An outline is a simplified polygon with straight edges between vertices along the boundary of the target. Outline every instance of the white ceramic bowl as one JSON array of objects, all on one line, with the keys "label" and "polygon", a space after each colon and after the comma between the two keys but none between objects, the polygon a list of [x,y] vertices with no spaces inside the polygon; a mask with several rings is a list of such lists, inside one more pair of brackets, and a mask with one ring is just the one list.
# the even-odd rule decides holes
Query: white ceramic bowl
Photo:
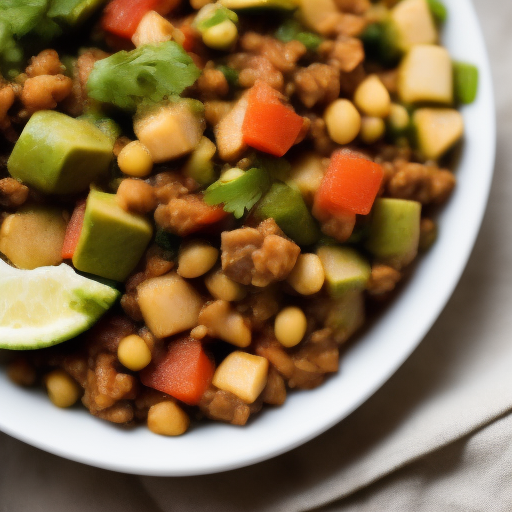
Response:
[{"label": "white ceramic bowl", "polygon": [[61,410],[52,406],[42,392],[27,391],[10,383],[4,372],[0,372],[0,429],[14,437],[54,454],[102,468],[145,475],[178,476],[212,473],[244,466],[270,458],[298,446],[323,432],[341,420],[360,405],[390,377],[415,348],[435,321],[458,282],[472,249],[484,212],[493,171],[495,143],[495,118],[490,71],[483,40],[474,10],[469,0],[445,0],[450,16],[444,32],[444,42],[454,58],[475,63],[480,70],[480,87],[477,102],[463,109],[466,126],[466,141],[461,161],[456,172],[458,179],[456,191],[441,215],[439,239],[431,251],[420,262],[412,278],[388,310],[358,342],[352,345],[342,360],[340,372],[316,390],[292,393],[283,407],[265,411],[244,428],[212,423],[200,426],[179,438],[166,438],[154,435],[145,428],[124,430],[97,419],[82,410]]}]

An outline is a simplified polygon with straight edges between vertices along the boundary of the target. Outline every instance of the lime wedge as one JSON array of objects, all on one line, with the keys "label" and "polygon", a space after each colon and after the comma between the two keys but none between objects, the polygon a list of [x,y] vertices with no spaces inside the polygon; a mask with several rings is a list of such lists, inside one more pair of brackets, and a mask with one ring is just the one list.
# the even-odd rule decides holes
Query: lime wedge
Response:
[{"label": "lime wedge", "polygon": [[60,343],[76,336],[90,327],[111,307],[119,296],[119,292],[111,287],[79,275],[69,266],[65,264],[54,267],[42,267],[32,270],[22,270],[14,268],[0,260],[0,348],[19,350],[42,348]]}]

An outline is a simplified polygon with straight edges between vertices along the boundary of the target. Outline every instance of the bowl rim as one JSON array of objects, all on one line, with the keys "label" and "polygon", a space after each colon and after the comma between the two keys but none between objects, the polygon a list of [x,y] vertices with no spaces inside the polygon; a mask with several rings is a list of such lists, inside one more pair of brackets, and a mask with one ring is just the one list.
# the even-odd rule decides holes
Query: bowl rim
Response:
[{"label": "bowl rim", "polygon": [[[340,372],[317,389],[292,393],[283,408],[262,411],[255,420],[243,429],[222,424],[199,426],[181,438],[163,438],[139,429],[127,431],[99,421],[84,411],[64,411],[49,407],[47,400],[41,400],[42,391],[28,393],[8,382],[4,372],[0,372],[0,406],[4,412],[0,417],[0,431],[36,447],[68,459],[105,469],[148,476],[186,476],[216,473],[255,464],[294,449],[326,431],[358,408],[390,378],[416,348],[432,326],[450,298],[466,266],[481,226],[491,186],[496,150],[496,122],[491,72],[482,32],[471,0],[445,0],[449,12],[457,14],[448,18],[443,42],[454,58],[476,63],[480,76],[479,93],[476,103],[461,108],[466,124],[466,140],[457,173],[467,178],[460,181],[452,197],[441,213],[439,242],[418,264],[412,277],[381,318],[354,344],[350,346],[342,358]],[[413,300],[419,289],[425,296],[420,309]],[[334,399],[337,406],[327,409]],[[134,453],[125,453],[128,445]],[[308,405],[306,414],[302,409],[304,404]],[[460,219],[465,222],[461,230]]]}]

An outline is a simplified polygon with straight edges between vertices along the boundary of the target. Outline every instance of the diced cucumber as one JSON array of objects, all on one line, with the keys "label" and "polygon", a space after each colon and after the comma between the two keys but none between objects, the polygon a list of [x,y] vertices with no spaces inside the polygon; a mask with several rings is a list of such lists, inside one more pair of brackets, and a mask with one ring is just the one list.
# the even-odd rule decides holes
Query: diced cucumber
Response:
[{"label": "diced cucumber", "polygon": [[305,246],[316,243],[320,237],[320,231],[316,222],[313,218],[302,197],[300,192],[283,183],[274,183],[267,194],[263,198],[256,208],[254,215],[257,220],[264,220],[268,218],[273,218],[284,233],[297,243],[298,245]]},{"label": "diced cucumber", "polygon": [[366,249],[380,261],[398,269],[402,268],[411,262],[416,256],[418,249],[420,230],[421,205],[419,202],[401,199],[385,198],[376,199],[372,212],[372,216],[367,240],[365,244]]},{"label": "diced cucumber", "polygon": [[321,261],[324,268],[327,287],[330,295],[334,298],[339,298],[348,292],[353,291],[360,291],[365,288],[371,273],[371,268],[369,263],[359,252],[352,248],[335,245],[330,246],[323,246],[317,249],[317,254]]},{"label": "diced cucumber", "polygon": [[432,17],[427,0],[403,0],[396,5],[390,12],[390,22],[394,27],[397,38],[398,47],[403,51],[407,51],[413,46],[417,44],[431,44],[436,43],[438,37],[437,30]]},{"label": "diced cucumber", "polygon": [[454,109],[444,108],[423,108],[417,110],[413,115],[413,123],[416,133],[416,139],[420,150],[426,158],[436,160],[449,150],[462,136],[464,131],[464,123],[461,113]]},{"label": "diced cucumber", "polygon": [[404,103],[432,102],[449,105],[453,104],[453,77],[452,62],[448,51],[441,46],[420,44],[412,47],[403,59],[399,69],[398,86],[399,95]]},{"label": "diced cucumber", "polygon": [[122,131],[119,125],[112,119],[103,115],[103,113],[98,111],[90,111],[77,118],[83,120],[91,122],[93,124],[101,131],[114,143],[117,138],[121,135]]},{"label": "diced cucumber", "polygon": [[216,153],[217,149],[214,143],[206,137],[203,137],[197,147],[191,155],[184,167],[183,172],[186,176],[193,178],[196,182],[203,186],[208,185],[214,182],[216,178],[214,165],[212,160]]},{"label": "diced cucumber", "polygon": [[397,42],[398,36],[394,27],[389,18],[381,22],[370,24],[365,30],[361,36],[365,51],[365,55],[371,60],[375,60],[383,65],[387,67],[393,67],[398,63],[402,55],[402,53]]},{"label": "diced cucumber", "polygon": [[464,104],[470,104],[476,99],[478,88],[479,75],[477,67],[471,64],[462,62],[453,62],[454,84],[454,91],[455,101]]}]

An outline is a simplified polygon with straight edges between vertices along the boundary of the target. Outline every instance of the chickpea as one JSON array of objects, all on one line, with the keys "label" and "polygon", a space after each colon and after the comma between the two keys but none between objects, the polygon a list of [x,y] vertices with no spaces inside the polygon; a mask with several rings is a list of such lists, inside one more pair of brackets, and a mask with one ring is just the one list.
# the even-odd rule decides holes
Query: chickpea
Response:
[{"label": "chickpea", "polygon": [[146,213],[152,210],[156,207],[156,199],[154,189],[151,185],[143,181],[135,179],[123,179],[118,188],[116,196],[118,203],[124,210],[139,213]]},{"label": "chickpea", "polygon": [[62,370],[55,370],[45,376],[45,383],[48,395],[53,404],[58,407],[65,408],[69,407],[75,404],[80,397],[82,390],[76,381],[68,374]]},{"label": "chickpea", "polygon": [[144,339],[139,336],[134,334],[123,338],[119,344],[117,354],[119,360],[127,369],[134,371],[139,371],[146,367],[151,361],[152,355],[150,350]]},{"label": "chickpea", "polygon": [[236,41],[238,37],[238,30],[236,25],[230,20],[226,20],[205,30],[202,36],[203,41],[205,45],[213,49],[220,50],[228,50]]},{"label": "chickpea", "polygon": [[168,436],[178,436],[186,432],[190,424],[190,420],[187,414],[175,403],[171,401],[166,401],[155,404],[149,408],[147,422],[149,430],[156,434]]},{"label": "chickpea", "polygon": [[385,123],[383,119],[378,117],[363,117],[362,120],[360,135],[362,141],[367,144],[372,144],[382,138],[385,132]]},{"label": "chickpea", "polygon": [[290,348],[296,346],[303,338],[306,332],[307,326],[307,320],[305,315],[300,308],[292,306],[293,307],[286,307],[277,314],[275,321],[274,330],[277,340],[285,347]]},{"label": "chickpea", "polygon": [[357,107],[365,114],[369,116],[385,118],[389,114],[391,106],[391,99],[388,91],[377,75],[369,75],[358,87],[354,95],[354,101]]},{"label": "chickpea", "polygon": [[296,291],[302,295],[309,295],[319,292],[324,283],[325,277],[324,269],[320,259],[316,254],[308,253],[300,254],[292,271],[288,276],[287,281],[292,287]]},{"label": "chickpea", "polygon": [[123,173],[133,177],[145,177],[151,174],[153,166],[153,161],[149,150],[140,141],[136,140],[129,143],[121,150],[118,156],[118,166]]},{"label": "chickpea", "polygon": [[390,126],[396,130],[402,130],[406,129],[410,122],[410,117],[408,112],[406,108],[400,104],[392,103],[389,114],[388,119]]},{"label": "chickpea", "polygon": [[219,250],[213,247],[203,240],[193,240],[182,245],[179,252],[177,273],[184,278],[194,278],[199,277],[207,273],[216,264],[219,254]]},{"label": "chickpea", "polygon": [[218,270],[208,275],[205,279],[205,284],[208,290],[215,299],[224,300],[229,302],[240,301],[246,296],[247,292],[244,286],[232,280],[223,273],[221,269]]},{"label": "chickpea", "polygon": [[339,144],[347,144],[353,141],[357,136],[360,130],[361,124],[361,117],[353,103],[346,99],[337,99],[328,106],[324,114],[324,118],[329,135],[333,141]]}]

